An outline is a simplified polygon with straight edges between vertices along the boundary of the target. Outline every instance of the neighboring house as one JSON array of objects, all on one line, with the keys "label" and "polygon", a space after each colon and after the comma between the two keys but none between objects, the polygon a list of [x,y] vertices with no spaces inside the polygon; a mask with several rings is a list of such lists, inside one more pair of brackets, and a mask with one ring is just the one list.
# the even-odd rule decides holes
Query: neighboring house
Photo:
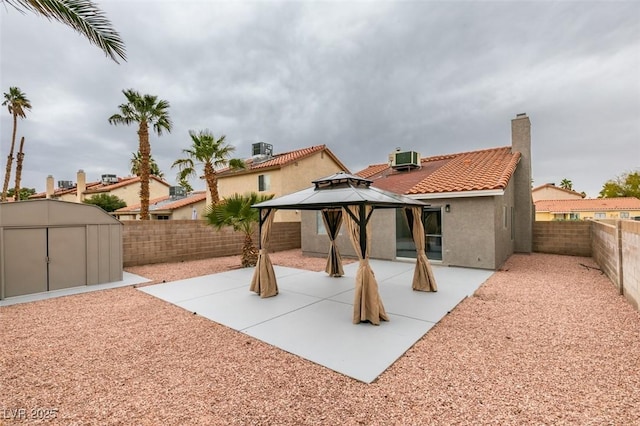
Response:
[{"label": "neighboring house", "polygon": [[[399,151],[391,153],[389,162],[370,166],[356,174],[373,181],[372,186],[413,197],[429,204],[424,210],[423,220],[426,234],[427,254],[430,260],[446,265],[497,270],[513,252],[531,253],[532,248],[533,204],[531,196],[531,152],[530,121],[526,114],[519,114],[511,121],[512,146],[422,158],[417,151]],[[374,210],[370,224],[375,230],[371,246],[372,258],[391,259],[416,257],[415,247],[402,212],[395,210]],[[315,212],[304,211],[302,226],[302,250],[308,254],[327,254],[329,243],[320,216]],[[339,250],[345,255],[354,255],[347,236],[344,231],[337,239]]]},{"label": "neighboring house", "polygon": [[534,203],[541,200],[556,200],[577,199],[581,199],[585,197],[585,194],[579,193],[575,191],[555,186],[553,183],[549,183],[532,189],[532,198]]},{"label": "neighboring house", "polygon": [[535,216],[537,221],[570,220],[601,219],[635,219],[640,220],[640,199],[633,197],[622,197],[620,198],[578,199],[552,200],[541,200],[535,202]]},{"label": "neighboring house", "polygon": [[[172,187],[172,195],[168,195],[150,200],[149,207],[150,220],[190,220],[203,219],[205,214],[206,206],[206,195],[205,191],[199,191],[188,194],[176,194],[181,187]],[[115,217],[122,221],[139,219],[140,207],[140,203],[119,209],[112,213]]]},{"label": "neighboring house", "polygon": [[[342,171],[349,172],[346,166],[324,145],[313,146],[279,154],[273,154],[271,145],[261,142],[252,145],[253,157],[245,161],[246,169],[242,170],[223,169],[218,172],[218,189],[221,199],[230,196],[235,193],[242,194],[253,192],[260,194],[272,194],[276,197],[310,187],[313,180]],[[296,211],[281,211],[276,213],[274,221],[283,222],[288,221],[295,222],[300,221],[300,213]],[[211,204],[209,198],[206,204]]]},{"label": "neighboring house", "polygon": [[[140,178],[136,176],[122,178],[115,175],[109,174],[102,175],[100,181],[86,182],[86,175],[83,170],[79,170],[77,174],[77,181],[75,184],[70,181],[58,181],[58,188],[54,190],[54,178],[51,176],[47,176],[46,191],[32,195],[28,199],[40,199],[49,198],[72,202],[82,202],[96,195],[105,193],[110,195],[114,195],[121,199],[129,206],[140,202]],[[150,183],[149,187],[150,195],[150,199],[168,195],[170,186],[167,182],[155,176],[150,176]]]}]

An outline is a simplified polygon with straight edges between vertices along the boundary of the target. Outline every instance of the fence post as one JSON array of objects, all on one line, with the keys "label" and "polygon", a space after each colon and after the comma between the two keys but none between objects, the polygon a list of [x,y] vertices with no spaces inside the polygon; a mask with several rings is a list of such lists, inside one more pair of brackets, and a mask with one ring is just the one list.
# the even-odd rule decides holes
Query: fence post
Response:
[{"label": "fence post", "polygon": [[618,261],[617,273],[619,281],[619,294],[624,296],[624,279],[623,272],[624,274],[623,261],[623,256],[622,233],[622,220],[616,220],[616,242],[618,254],[617,263]]}]

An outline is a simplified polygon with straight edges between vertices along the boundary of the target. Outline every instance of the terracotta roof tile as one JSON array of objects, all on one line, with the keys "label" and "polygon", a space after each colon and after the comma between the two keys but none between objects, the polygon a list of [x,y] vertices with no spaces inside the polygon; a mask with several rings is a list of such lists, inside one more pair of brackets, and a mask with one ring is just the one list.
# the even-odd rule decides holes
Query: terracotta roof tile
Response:
[{"label": "terracotta roof tile", "polygon": [[[108,192],[118,188],[137,183],[140,181],[140,177],[134,176],[132,177],[118,177],[118,181],[119,182],[107,185],[103,185],[101,181],[91,182],[86,183],[84,194],[94,194]],[[54,190],[53,198],[68,194],[77,194],[77,185],[72,188],[64,189],[58,188]],[[46,198],[46,192],[41,192],[28,197],[31,199]],[[171,186],[165,181],[155,176],[150,176],[150,178],[159,182],[167,186]]]},{"label": "terracotta roof tile", "polygon": [[246,169],[242,170],[233,170],[227,167],[219,170],[217,172],[218,177],[224,177],[272,168],[281,168],[319,152],[324,151],[329,155],[340,165],[348,172],[348,170],[332,152],[324,144],[322,145],[312,146],[292,151],[276,154],[275,154],[268,160],[260,162],[254,162],[252,158],[245,160]]},{"label": "terracotta roof tile", "polygon": [[548,184],[541,185],[532,189],[532,192],[536,192],[546,188],[549,188],[563,192],[565,192],[572,195],[577,195],[583,197],[583,194],[577,192],[573,190],[567,189],[548,183]]},{"label": "terracotta roof tile", "polygon": [[422,158],[420,168],[406,171],[396,171],[386,164],[372,165],[356,174],[358,175],[373,180],[373,185],[379,188],[403,194],[420,194],[501,189],[506,187],[515,170],[520,158],[520,152],[512,153],[511,147],[504,147],[454,154]]},{"label": "terracotta roof tile", "polygon": [[[153,199],[149,201],[149,208],[150,212],[157,210],[173,210],[206,200],[206,191],[197,191],[199,192],[194,192],[187,196],[173,201],[169,195]],[[115,211],[117,213],[138,212],[142,204],[138,203],[133,205],[121,208]]]},{"label": "terracotta roof tile", "polygon": [[570,212],[593,211],[626,211],[635,210],[640,211],[640,199],[633,197],[621,197],[619,198],[578,199],[550,200],[540,200],[535,202],[536,211],[541,212],[564,213]]}]

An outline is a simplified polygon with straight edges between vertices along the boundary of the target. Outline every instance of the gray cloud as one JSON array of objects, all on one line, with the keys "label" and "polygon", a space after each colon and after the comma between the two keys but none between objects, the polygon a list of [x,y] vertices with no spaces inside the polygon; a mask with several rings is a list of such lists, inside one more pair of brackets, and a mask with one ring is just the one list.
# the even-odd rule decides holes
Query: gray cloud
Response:
[{"label": "gray cloud", "polygon": [[[106,120],[125,99],[121,91],[129,87],[170,101],[174,132],[152,140],[153,155],[170,180],[176,173],[168,168],[188,144],[188,130],[208,128],[237,147],[238,156],[248,156],[251,142],[271,142],[277,152],[326,143],[352,171],[386,160],[387,154],[398,146],[431,155],[510,145],[510,119],[525,111],[532,118],[534,185],[571,179],[576,189],[595,197],[605,181],[640,165],[640,4],[633,2],[600,3],[592,2],[452,2],[127,2],[105,1],[100,4],[125,40],[129,61],[118,66],[69,28],[9,9],[0,11],[2,60],[0,81],[3,91],[18,85],[32,101],[33,111],[19,125],[19,133],[28,139],[24,184],[43,190],[46,175],[53,174],[58,179],[75,179],[75,172],[82,167],[93,180],[103,173],[128,174],[130,154],[137,149],[136,127],[111,127]],[[10,135],[11,118],[5,111],[1,116],[0,144],[4,161]]]}]

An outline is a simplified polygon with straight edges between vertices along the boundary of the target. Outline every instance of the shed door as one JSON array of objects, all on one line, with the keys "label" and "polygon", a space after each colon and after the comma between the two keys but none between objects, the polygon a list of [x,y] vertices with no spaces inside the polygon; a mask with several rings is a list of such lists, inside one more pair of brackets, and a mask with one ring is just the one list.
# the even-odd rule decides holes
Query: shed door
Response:
[{"label": "shed door", "polygon": [[86,231],[85,227],[67,227],[63,228],[48,228],[49,272],[49,290],[53,290],[86,285],[87,281],[86,260]]},{"label": "shed door", "polygon": [[10,297],[47,291],[47,229],[4,229],[4,269],[5,297]]}]

